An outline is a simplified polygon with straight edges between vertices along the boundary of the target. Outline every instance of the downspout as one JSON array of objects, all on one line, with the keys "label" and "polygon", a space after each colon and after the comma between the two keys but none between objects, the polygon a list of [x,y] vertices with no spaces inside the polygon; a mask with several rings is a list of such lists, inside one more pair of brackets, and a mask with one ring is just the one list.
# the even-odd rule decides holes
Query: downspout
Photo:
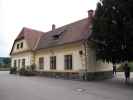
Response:
[{"label": "downspout", "polygon": [[87,80],[87,64],[88,66],[87,61],[87,49],[86,51],[87,47],[86,44],[86,40],[84,40],[83,43],[85,54],[84,52],[85,60],[85,80]]}]

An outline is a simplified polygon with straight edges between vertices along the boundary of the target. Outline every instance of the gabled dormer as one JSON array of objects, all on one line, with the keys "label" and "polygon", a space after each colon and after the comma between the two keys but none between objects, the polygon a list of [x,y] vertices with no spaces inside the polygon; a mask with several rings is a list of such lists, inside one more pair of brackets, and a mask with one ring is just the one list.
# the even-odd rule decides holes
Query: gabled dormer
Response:
[{"label": "gabled dormer", "polygon": [[25,39],[23,37],[23,39],[15,41],[13,48],[12,53],[13,54],[26,51],[30,50],[30,48],[27,43]]},{"label": "gabled dormer", "polygon": [[27,28],[23,28],[17,37],[14,41],[11,52],[10,51],[10,55],[11,55],[24,52],[33,51],[35,49],[38,42],[40,38],[43,33],[43,32],[38,31],[31,29]]}]

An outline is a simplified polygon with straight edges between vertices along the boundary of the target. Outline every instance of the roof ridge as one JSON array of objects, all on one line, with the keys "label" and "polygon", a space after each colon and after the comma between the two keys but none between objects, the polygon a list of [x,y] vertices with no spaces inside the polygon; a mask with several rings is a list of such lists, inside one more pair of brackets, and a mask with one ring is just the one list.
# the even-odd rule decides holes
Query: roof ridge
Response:
[{"label": "roof ridge", "polygon": [[45,33],[44,31],[38,30],[31,28],[27,27],[23,27],[22,30],[27,30],[34,31],[38,32]]},{"label": "roof ridge", "polygon": [[[88,19],[88,17],[81,19],[73,22],[59,27],[55,29],[55,31],[63,27],[68,26],[74,24],[83,20]],[[24,29],[34,31],[41,32],[46,34],[52,31],[53,30],[46,31],[46,32],[38,30],[31,28],[27,27],[23,27],[22,30],[26,30]]]},{"label": "roof ridge", "polygon": [[43,35],[43,33],[38,39],[36,42],[34,47],[33,48],[34,51],[37,47],[40,40]]},{"label": "roof ridge", "polygon": [[[80,41],[84,39],[88,39],[88,37],[89,37],[91,33],[89,33],[90,29],[89,26],[91,25],[91,21],[90,23],[88,16],[87,18],[82,19],[71,23],[60,27],[55,29],[54,31],[51,30],[42,35],[36,48],[34,49],[37,50],[42,49],[55,46],[62,45],[68,43],[72,43],[78,41]],[[64,30],[67,30],[62,37],[55,41],[52,37],[53,37],[53,35],[58,33]]]},{"label": "roof ridge", "polygon": [[[70,23],[59,27],[54,30],[54,31],[56,31],[57,30],[70,25],[77,23],[83,20],[88,19],[88,17],[81,19]],[[53,31],[53,30],[48,30],[50,31],[45,32],[45,34],[49,34],[48,33]]]}]

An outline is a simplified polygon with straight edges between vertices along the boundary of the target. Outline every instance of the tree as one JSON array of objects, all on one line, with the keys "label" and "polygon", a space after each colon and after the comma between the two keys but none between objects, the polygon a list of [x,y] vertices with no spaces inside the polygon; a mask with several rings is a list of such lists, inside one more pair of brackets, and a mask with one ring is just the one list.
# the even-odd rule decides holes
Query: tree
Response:
[{"label": "tree", "polygon": [[133,10],[132,12],[133,6],[133,0],[100,0],[97,5],[97,10],[96,8],[95,16],[93,21],[92,34],[91,40],[95,41],[96,43],[96,56],[97,60],[100,60],[113,63],[120,63],[126,61],[132,61],[133,59]]},{"label": "tree", "polygon": [[11,59],[9,58],[3,58],[3,60],[5,67],[10,67],[11,61]]},{"label": "tree", "polygon": [[11,59],[9,58],[3,58],[3,60],[4,64],[9,65],[11,63]]}]

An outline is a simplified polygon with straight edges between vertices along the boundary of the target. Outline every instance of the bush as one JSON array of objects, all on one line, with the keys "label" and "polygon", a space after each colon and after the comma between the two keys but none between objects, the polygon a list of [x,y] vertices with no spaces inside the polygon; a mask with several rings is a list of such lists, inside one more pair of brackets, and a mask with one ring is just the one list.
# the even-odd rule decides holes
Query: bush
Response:
[{"label": "bush", "polygon": [[17,72],[17,68],[15,67],[11,67],[10,70],[10,74],[16,74]]},{"label": "bush", "polygon": [[35,63],[34,65],[33,63],[30,67],[31,70],[34,71],[35,71],[36,67]]},{"label": "bush", "polygon": [[22,75],[27,76],[31,76],[35,75],[35,72],[31,70],[30,71],[30,67],[27,67],[27,69],[23,67],[19,70],[19,74]]},{"label": "bush", "polygon": [[26,71],[24,67],[23,67],[18,71],[20,75],[23,75]]}]

